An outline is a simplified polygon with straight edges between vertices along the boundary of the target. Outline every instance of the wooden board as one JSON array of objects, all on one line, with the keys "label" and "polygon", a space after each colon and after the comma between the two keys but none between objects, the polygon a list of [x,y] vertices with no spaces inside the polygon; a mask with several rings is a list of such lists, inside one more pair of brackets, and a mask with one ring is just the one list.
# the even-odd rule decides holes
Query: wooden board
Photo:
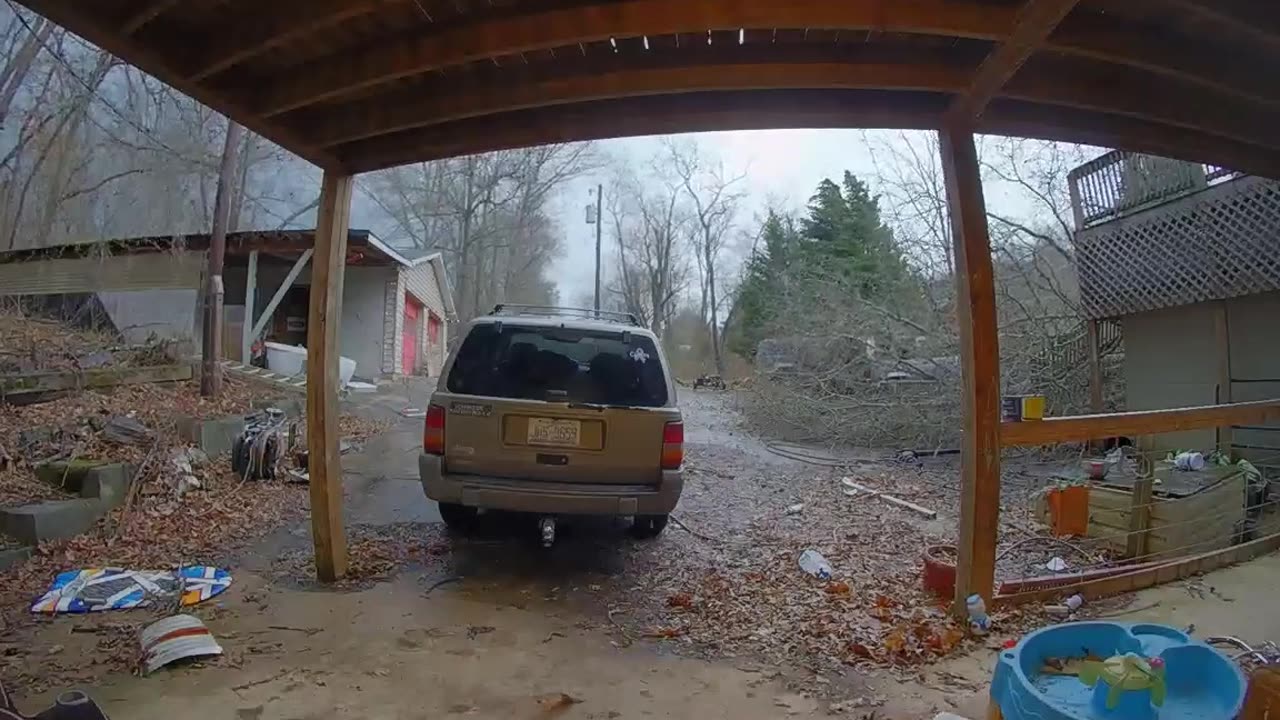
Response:
[{"label": "wooden board", "polygon": [[[1168,556],[1182,552],[1191,554],[1228,546],[1233,542],[1236,525],[1245,518],[1245,494],[1247,483],[1243,472],[1235,471],[1217,484],[1198,493],[1184,498],[1152,498],[1138,505],[1144,505],[1148,516],[1144,523],[1134,519],[1134,494],[1121,490],[1094,486],[1090,488],[1090,508],[1089,537],[1105,540],[1103,544],[1117,551],[1124,551],[1128,557]],[[1133,533],[1145,526],[1145,547],[1136,546]]]},{"label": "wooden board", "polygon": [[1258,424],[1280,421],[1280,398],[1259,401],[1162,410],[1136,411],[1106,414],[1049,418],[1038,421],[1007,422],[1001,423],[1000,436],[1003,446],[1041,445],[1122,436],[1128,437],[1241,424]]},{"label": "wooden board", "polygon": [[1280,549],[1280,532],[1246,543],[1219,550],[1201,553],[1174,561],[1152,565],[1144,564],[1141,568],[1125,574],[1099,579],[1059,585],[1052,588],[997,596],[993,600],[993,606],[1011,605],[1051,599],[1078,592],[1088,599],[1095,599],[1130,592],[1181,579],[1247,560]]},{"label": "wooden board", "polygon": [[88,369],[77,371],[49,371],[0,375],[0,399],[20,402],[23,396],[39,394],[54,391],[109,387],[119,385],[188,380],[194,376],[191,364],[173,364],[156,366],[115,368],[111,367]]}]

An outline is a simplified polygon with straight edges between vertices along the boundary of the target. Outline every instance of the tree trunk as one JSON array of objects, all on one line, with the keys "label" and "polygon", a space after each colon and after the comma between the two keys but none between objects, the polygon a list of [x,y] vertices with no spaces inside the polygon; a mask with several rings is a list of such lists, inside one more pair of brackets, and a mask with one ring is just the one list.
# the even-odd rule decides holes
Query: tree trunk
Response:
[{"label": "tree trunk", "polygon": [[53,24],[41,18],[38,22],[38,29],[31,33],[11,62],[0,74],[0,85],[3,89],[0,93],[0,127],[2,127],[9,112],[13,99],[25,80],[26,75],[38,52],[47,40],[53,28]]},{"label": "tree trunk", "polygon": [[251,156],[256,146],[257,135],[253,133],[244,133],[244,139],[239,160],[239,178],[236,184],[234,198],[230,207],[230,214],[227,225],[229,233],[240,230],[241,218],[245,202],[249,170],[251,165]]},{"label": "tree trunk", "polygon": [[714,257],[712,251],[709,237],[706,246],[706,257],[705,262],[707,270],[707,282],[710,299],[710,321],[712,348],[717,374],[723,377],[725,372],[720,343],[720,337],[718,325],[717,299],[715,281],[715,270]]},{"label": "tree trunk", "polygon": [[215,193],[214,215],[209,247],[202,356],[201,391],[202,396],[217,396],[221,389],[221,370],[220,365],[224,291],[222,275],[225,255],[226,237],[233,182],[236,172],[236,164],[243,127],[229,118]]}]

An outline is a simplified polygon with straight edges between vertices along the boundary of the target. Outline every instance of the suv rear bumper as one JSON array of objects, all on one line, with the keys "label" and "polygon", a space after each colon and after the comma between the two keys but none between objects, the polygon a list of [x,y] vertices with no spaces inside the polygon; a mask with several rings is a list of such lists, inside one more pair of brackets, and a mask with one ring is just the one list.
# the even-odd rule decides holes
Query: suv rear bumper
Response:
[{"label": "suv rear bumper", "polygon": [[423,453],[419,457],[420,478],[427,498],[435,501],[488,509],[551,514],[640,515],[668,514],[676,507],[683,487],[682,471],[662,471],[661,483],[655,486],[570,483],[519,480],[486,476],[443,473],[441,457]]}]

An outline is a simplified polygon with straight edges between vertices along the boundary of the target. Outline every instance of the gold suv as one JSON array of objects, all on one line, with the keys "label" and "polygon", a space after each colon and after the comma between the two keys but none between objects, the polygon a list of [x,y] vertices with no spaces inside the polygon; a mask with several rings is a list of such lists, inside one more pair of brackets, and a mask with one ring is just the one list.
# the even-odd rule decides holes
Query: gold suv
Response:
[{"label": "gold suv", "polygon": [[463,340],[447,360],[425,418],[420,474],[426,496],[438,503],[442,518],[452,529],[466,528],[481,508],[542,514],[544,544],[554,535],[554,517],[563,513],[634,516],[633,533],[650,538],[662,531],[682,492],[683,426],[675,389],[657,338],[630,314],[580,309],[505,304],[467,324]]}]

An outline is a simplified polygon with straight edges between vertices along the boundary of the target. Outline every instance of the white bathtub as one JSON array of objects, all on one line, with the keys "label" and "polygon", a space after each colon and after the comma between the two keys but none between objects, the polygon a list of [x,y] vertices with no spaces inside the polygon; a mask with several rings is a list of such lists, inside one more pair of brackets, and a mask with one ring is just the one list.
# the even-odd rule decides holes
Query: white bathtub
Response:
[{"label": "white bathtub", "polygon": [[[268,369],[281,375],[292,376],[305,373],[307,352],[306,348],[271,342],[265,342]],[[345,387],[350,381],[355,372],[356,362],[348,357],[339,357],[339,381],[340,387]]]}]

